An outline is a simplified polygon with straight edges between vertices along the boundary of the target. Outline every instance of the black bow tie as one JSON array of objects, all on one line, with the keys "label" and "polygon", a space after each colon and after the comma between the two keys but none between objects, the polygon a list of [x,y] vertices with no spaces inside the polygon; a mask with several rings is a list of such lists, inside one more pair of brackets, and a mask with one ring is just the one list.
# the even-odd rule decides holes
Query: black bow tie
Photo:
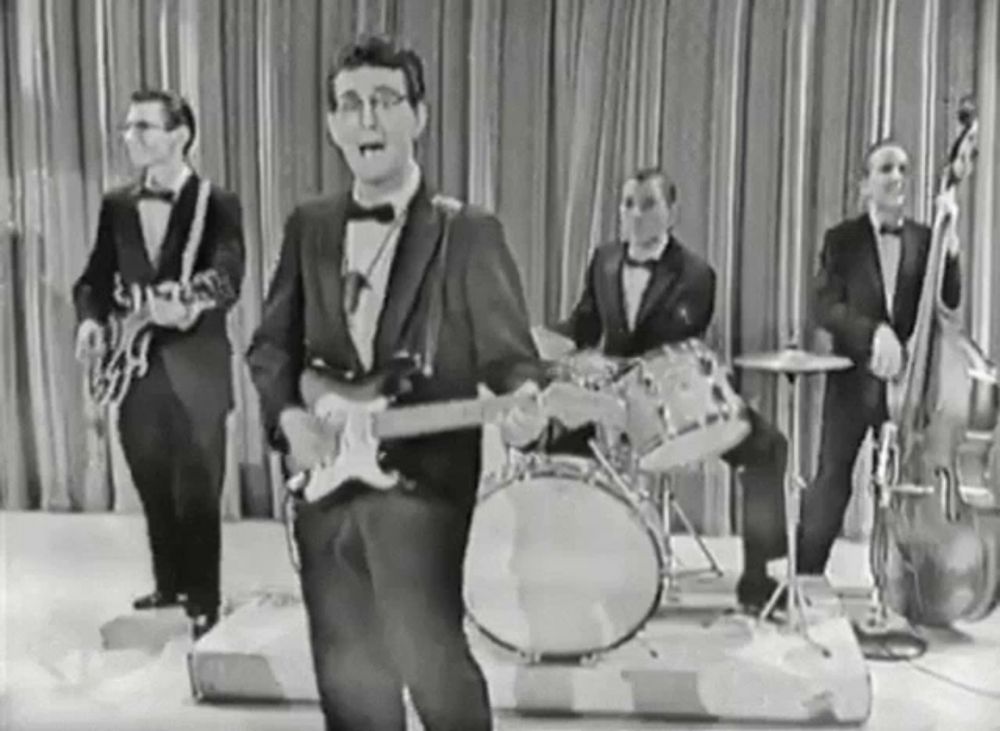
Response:
[{"label": "black bow tie", "polygon": [[391,223],[395,218],[395,212],[393,206],[387,203],[368,208],[363,206],[351,197],[348,204],[346,214],[347,220],[362,220],[371,219],[383,224]]},{"label": "black bow tie", "polygon": [[903,228],[902,224],[896,225],[881,223],[878,229],[878,235],[890,235],[901,236],[903,232]]},{"label": "black bow tie", "polygon": [[625,266],[632,268],[638,268],[645,269],[651,273],[654,271],[657,261],[654,259],[639,260],[634,258],[627,254],[626,255],[624,261]]},{"label": "black bow tie", "polygon": [[166,189],[156,189],[144,186],[138,190],[137,197],[138,200],[156,200],[164,202],[168,204],[173,204],[175,198],[173,191]]}]

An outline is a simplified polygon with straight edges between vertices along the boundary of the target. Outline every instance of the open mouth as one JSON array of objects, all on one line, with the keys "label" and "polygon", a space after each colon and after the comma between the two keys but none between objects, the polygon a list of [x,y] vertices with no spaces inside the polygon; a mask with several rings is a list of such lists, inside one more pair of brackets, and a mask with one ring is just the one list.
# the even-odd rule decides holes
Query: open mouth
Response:
[{"label": "open mouth", "polygon": [[373,142],[371,143],[364,143],[359,146],[359,151],[362,157],[365,158],[375,155],[383,151],[386,145],[380,142]]}]

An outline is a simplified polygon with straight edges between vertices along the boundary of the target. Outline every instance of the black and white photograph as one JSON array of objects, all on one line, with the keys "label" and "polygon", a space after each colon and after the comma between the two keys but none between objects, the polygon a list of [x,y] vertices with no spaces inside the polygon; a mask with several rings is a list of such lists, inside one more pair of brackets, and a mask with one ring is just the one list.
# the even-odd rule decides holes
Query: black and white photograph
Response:
[{"label": "black and white photograph", "polygon": [[1000,0],[0,0],[0,729],[14,731],[479,731],[1000,730],[1000,42]]}]

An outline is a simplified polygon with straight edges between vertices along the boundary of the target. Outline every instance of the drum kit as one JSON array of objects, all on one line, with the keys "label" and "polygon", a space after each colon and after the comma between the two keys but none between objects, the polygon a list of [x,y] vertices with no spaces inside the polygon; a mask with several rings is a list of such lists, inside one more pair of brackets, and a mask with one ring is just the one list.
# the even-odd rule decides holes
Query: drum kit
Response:
[{"label": "drum kit", "polygon": [[[588,350],[563,354],[552,366],[553,377],[618,396],[627,414],[624,432],[604,427],[597,418],[590,456],[535,454],[511,461],[504,471],[485,480],[473,518],[466,559],[465,603],[470,621],[489,639],[530,663],[588,663],[635,637],[660,607],[665,586],[671,592],[677,579],[670,533],[671,512],[676,513],[709,561],[711,572],[722,575],[717,563],[673,497],[665,472],[720,455],[740,443],[750,432],[746,406],[731,384],[730,371],[703,342],[693,339],[661,347],[636,359],[614,359]],[[799,460],[793,433],[791,441],[792,457],[786,487],[786,524],[790,550],[787,575],[760,617],[770,616],[783,591],[788,597],[787,626],[808,638],[796,570],[795,537],[798,528]],[[734,365],[744,369],[786,375],[793,394],[790,402],[793,415],[798,413],[796,381],[801,376],[850,367],[847,358],[809,353],[793,348],[735,358]]]}]

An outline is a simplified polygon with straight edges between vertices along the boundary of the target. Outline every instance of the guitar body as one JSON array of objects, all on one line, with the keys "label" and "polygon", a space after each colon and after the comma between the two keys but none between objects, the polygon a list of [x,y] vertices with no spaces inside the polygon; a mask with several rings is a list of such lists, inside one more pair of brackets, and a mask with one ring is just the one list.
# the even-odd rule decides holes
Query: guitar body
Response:
[{"label": "guitar body", "polygon": [[148,369],[148,355],[151,333],[148,327],[150,323],[148,311],[144,308],[110,318],[105,327],[105,341],[108,345],[107,352],[92,364],[89,375],[89,388],[93,399],[99,406],[121,403],[133,380],[143,377]]},{"label": "guitar body", "polygon": [[335,446],[329,460],[295,475],[288,483],[288,488],[311,503],[334,491],[349,481],[356,480],[378,489],[389,489],[399,484],[399,474],[384,471],[379,464],[379,444],[374,432],[374,414],[387,410],[390,399],[410,389],[409,378],[419,370],[419,363],[413,358],[401,355],[380,372],[353,380],[337,376],[333,370],[319,361],[304,370],[300,379],[300,392],[307,408],[313,413],[321,412],[321,423],[319,427]]},{"label": "guitar body", "polygon": [[[131,291],[126,290],[118,274],[114,297],[121,310],[112,314],[104,326],[104,336],[107,349],[103,355],[90,362],[88,369],[88,390],[93,401],[100,407],[121,403],[134,379],[143,378],[148,370],[148,356],[152,334],[152,322],[149,306],[150,298],[161,296],[156,287],[144,288],[136,284],[132,285]],[[218,299],[232,295],[228,283],[213,270],[205,270],[195,275],[188,284],[180,286],[174,294],[180,302],[190,307],[196,319],[203,312],[216,306]]]}]

